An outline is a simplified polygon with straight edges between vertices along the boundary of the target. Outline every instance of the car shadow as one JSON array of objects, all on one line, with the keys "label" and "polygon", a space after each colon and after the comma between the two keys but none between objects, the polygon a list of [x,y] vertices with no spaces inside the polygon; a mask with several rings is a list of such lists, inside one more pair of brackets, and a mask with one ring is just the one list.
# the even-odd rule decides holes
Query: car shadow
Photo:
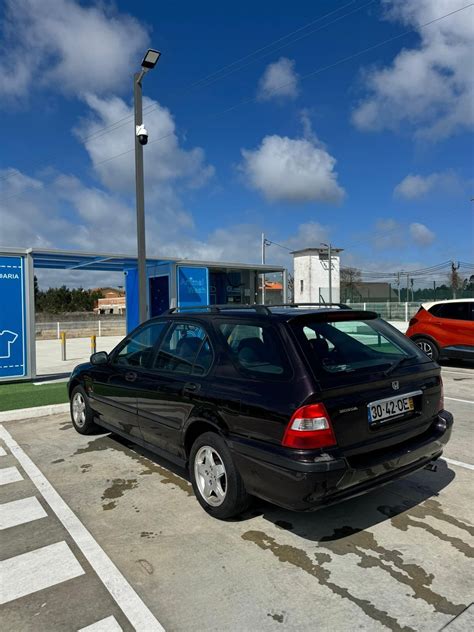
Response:
[{"label": "car shadow", "polygon": [[[439,459],[435,462],[433,470],[425,468],[408,476],[356,497],[310,512],[295,512],[277,507],[268,502],[254,498],[250,508],[240,516],[227,522],[251,524],[254,518],[261,517],[280,529],[288,531],[304,539],[317,542],[331,542],[368,529],[386,521],[390,520],[404,530],[409,526],[410,522],[431,516],[443,520],[447,519],[437,498],[441,491],[453,481],[456,475],[444,460]],[[111,433],[108,438],[118,443],[124,448],[148,459],[188,482],[189,478],[187,470],[120,436]]]},{"label": "car shadow", "polygon": [[454,480],[455,474],[442,459],[435,463],[436,471],[424,469],[364,494],[312,512],[301,513],[278,508],[268,503],[257,500],[249,516],[242,516],[241,521],[258,514],[278,528],[289,531],[302,538],[316,542],[327,542],[336,541],[358,532],[364,531],[389,520],[404,531],[412,521],[423,520],[430,515],[440,519],[445,519],[441,505],[437,498],[440,492]]},{"label": "car shadow", "polygon": [[441,359],[439,362],[440,366],[444,368],[455,368],[474,369],[474,360],[467,360]]}]

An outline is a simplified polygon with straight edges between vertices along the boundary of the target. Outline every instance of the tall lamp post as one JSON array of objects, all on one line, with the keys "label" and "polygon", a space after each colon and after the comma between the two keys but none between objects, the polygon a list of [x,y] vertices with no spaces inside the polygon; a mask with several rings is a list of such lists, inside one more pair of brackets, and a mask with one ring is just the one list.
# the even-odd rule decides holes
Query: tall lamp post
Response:
[{"label": "tall lamp post", "polygon": [[148,141],[148,134],[143,124],[142,99],[142,79],[148,71],[154,68],[161,55],[158,50],[148,49],[141,63],[141,70],[134,74],[134,105],[135,127],[135,168],[136,192],[137,238],[138,284],[139,323],[143,323],[147,318],[146,258],[145,223],[144,200],[144,178],[143,155],[143,147]]},{"label": "tall lamp post", "polygon": [[327,248],[328,252],[328,259],[329,281],[329,302],[331,305],[332,301],[332,254],[331,249],[332,251],[332,246],[331,244],[321,243],[321,245]]}]

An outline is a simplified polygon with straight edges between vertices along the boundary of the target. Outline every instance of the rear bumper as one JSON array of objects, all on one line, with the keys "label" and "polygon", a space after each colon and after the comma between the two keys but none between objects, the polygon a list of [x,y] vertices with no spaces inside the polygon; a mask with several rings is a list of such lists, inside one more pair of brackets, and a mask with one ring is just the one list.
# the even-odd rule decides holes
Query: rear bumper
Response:
[{"label": "rear bumper", "polygon": [[287,452],[270,450],[254,442],[231,439],[229,445],[248,492],[285,508],[298,511],[305,511],[328,505],[363,493],[416,471],[441,456],[444,447],[451,436],[453,417],[448,411],[441,411],[434,420],[429,432],[391,451],[386,451],[373,457],[369,453],[363,463],[359,463],[355,466],[346,458],[334,458],[329,455],[317,454],[312,461],[302,461],[291,458]]}]

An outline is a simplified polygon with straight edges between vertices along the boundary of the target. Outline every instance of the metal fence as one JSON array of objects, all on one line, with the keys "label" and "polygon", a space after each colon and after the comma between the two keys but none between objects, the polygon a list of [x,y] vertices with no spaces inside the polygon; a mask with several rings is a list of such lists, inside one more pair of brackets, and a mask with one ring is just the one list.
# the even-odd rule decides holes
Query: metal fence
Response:
[{"label": "metal fence", "polygon": [[121,319],[106,319],[74,321],[36,322],[35,326],[37,339],[49,339],[60,338],[61,332],[65,332],[68,338],[83,337],[87,337],[92,335],[101,336],[114,336],[125,335],[126,331],[126,323],[125,318]]},{"label": "metal fence", "polygon": [[383,319],[391,321],[400,321],[407,322],[418,311],[421,304],[420,302],[405,302],[399,303],[387,301],[385,302],[371,302],[347,303],[347,305],[353,309],[360,309],[374,311]]}]

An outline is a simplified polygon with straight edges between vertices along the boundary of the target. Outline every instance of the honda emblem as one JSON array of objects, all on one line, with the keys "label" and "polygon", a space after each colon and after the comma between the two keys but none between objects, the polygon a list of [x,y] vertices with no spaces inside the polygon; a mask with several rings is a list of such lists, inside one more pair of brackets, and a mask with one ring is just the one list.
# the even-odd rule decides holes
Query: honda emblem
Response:
[{"label": "honda emblem", "polygon": [[399,390],[399,381],[394,381],[393,380],[392,385],[393,390]]}]

